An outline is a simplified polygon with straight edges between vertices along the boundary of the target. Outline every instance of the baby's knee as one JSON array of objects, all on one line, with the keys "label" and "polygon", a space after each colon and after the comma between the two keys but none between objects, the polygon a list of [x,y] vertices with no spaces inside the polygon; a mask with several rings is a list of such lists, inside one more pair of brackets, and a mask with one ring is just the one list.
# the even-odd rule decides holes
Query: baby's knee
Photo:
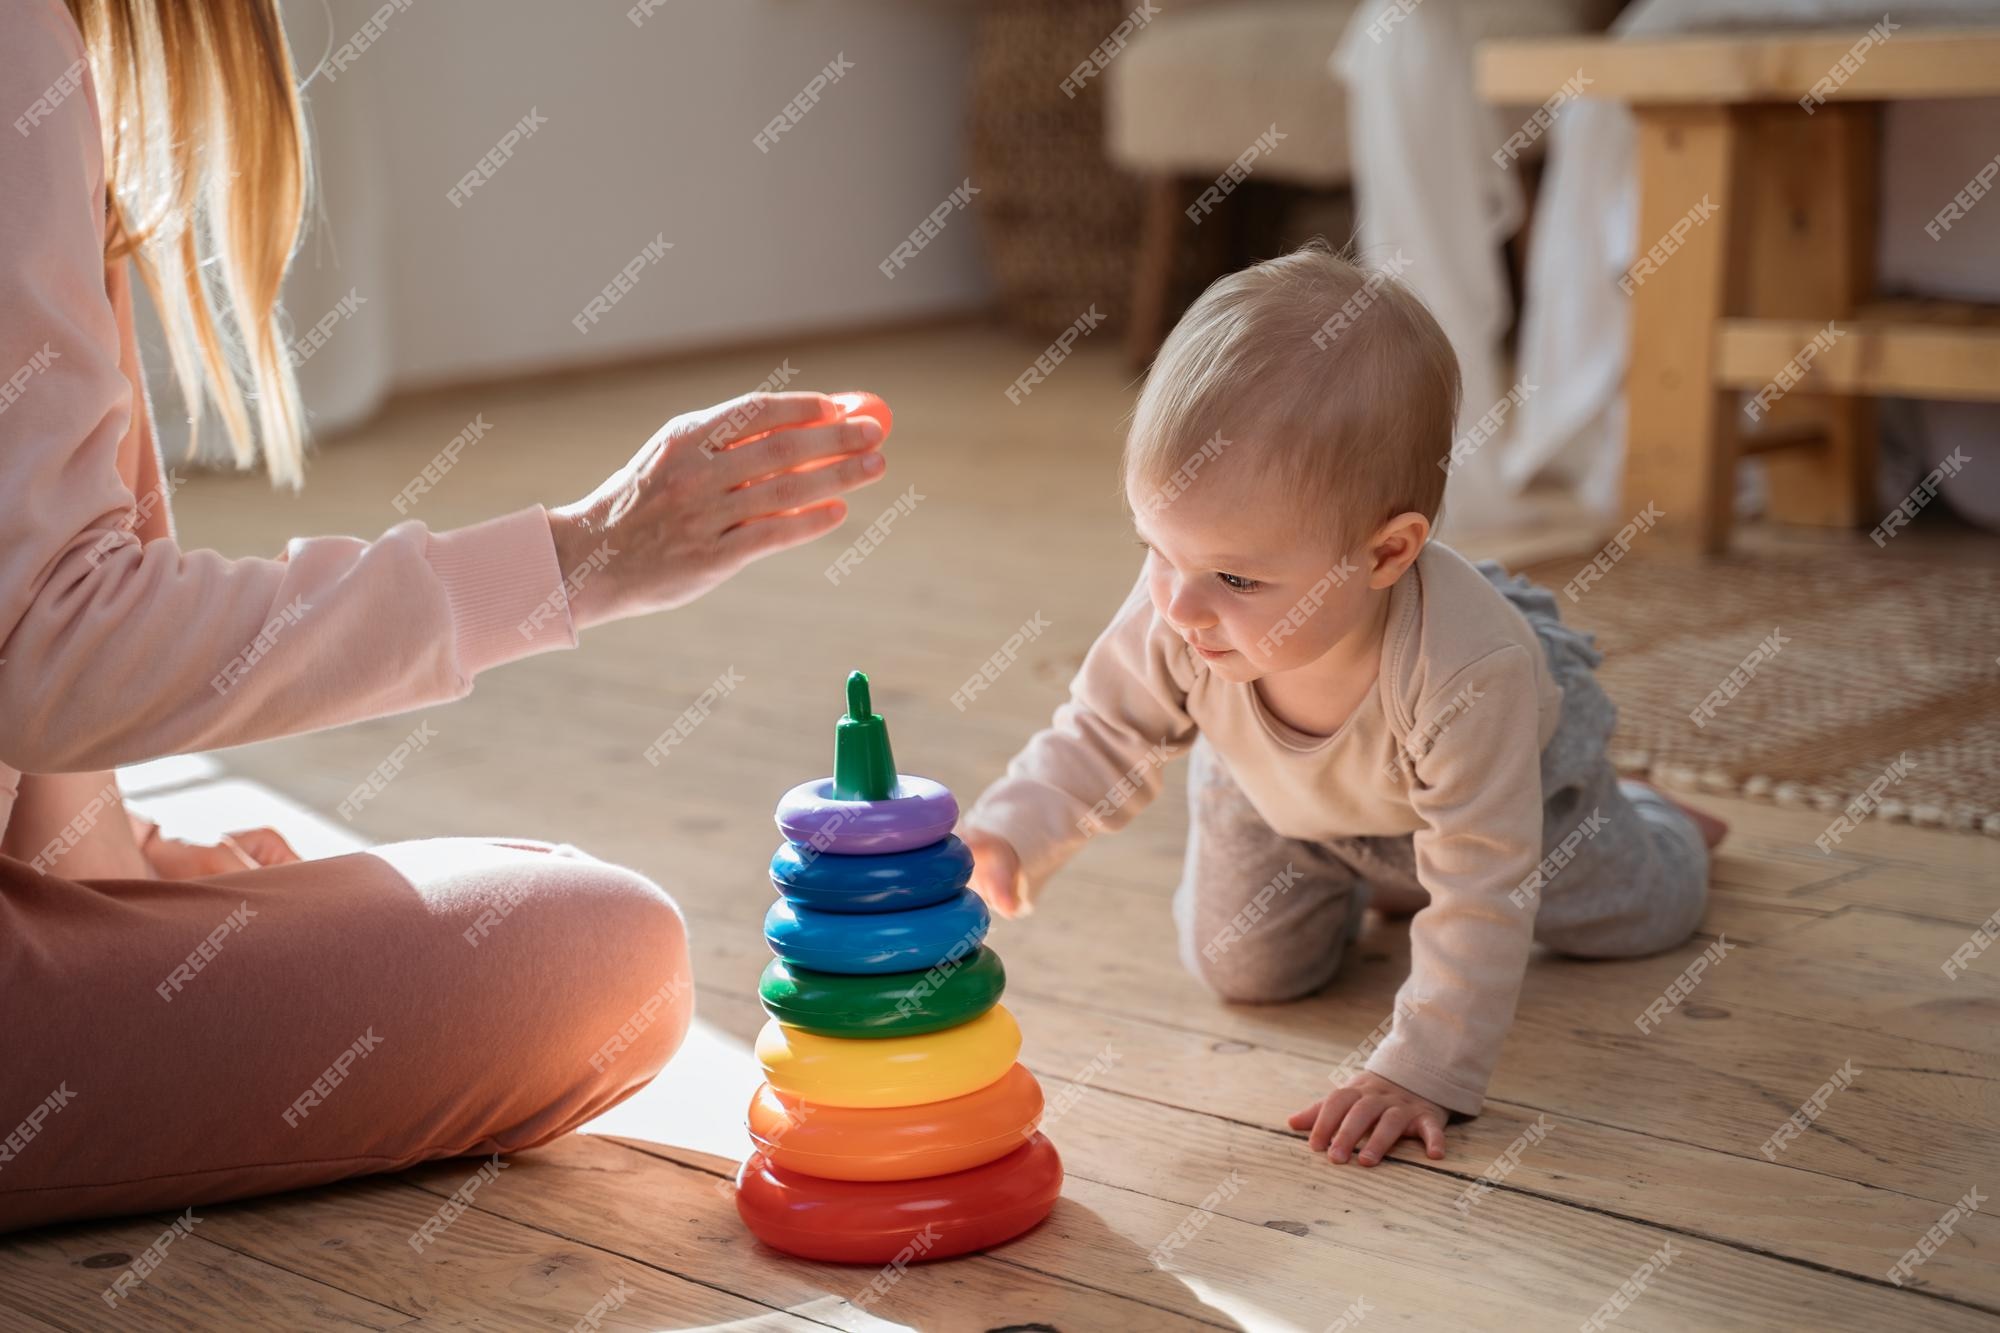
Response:
[{"label": "baby's knee", "polygon": [[1274,1004],[1292,1001],[1312,995],[1334,981],[1340,969],[1340,958],[1336,956],[1314,968],[1286,968],[1204,964],[1196,969],[1196,976],[1222,1001],[1242,1004]]},{"label": "baby's knee", "polygon": [[1289,1002],[1312,994],[1335,981],[1344,959],[1344,940],[1331,941],[1325,949],[1305,950],[1286,946],[1286,941],[1233,933],[1227,929],[1201,942],[1188,941],[1183,950],[1183,962],[1193,975],[1218,998],[1230,1003],[1269,1004]]}]

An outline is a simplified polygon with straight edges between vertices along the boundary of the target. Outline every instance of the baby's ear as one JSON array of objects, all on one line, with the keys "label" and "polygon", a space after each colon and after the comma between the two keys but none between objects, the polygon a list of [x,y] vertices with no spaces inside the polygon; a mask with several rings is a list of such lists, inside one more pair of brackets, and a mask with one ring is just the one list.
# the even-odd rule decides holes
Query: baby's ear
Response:
[{"label": "baby's ear", "polygon": [[1380,526],[1372,536],[1367,548],[1369,585],[1377,590],[1394,584],[1416,560],[1430,536],[1432,522],[1425,515],[1412,511],[1397,515]]}]

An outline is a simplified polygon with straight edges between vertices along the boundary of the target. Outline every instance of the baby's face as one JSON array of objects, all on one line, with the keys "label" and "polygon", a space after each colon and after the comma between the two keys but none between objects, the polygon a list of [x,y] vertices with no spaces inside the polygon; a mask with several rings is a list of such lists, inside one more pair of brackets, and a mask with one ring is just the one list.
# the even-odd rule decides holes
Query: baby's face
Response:
[{"label": "baby's face", "polygon": [[1213,466],[1170,500],[1128,479],[1127,496],[1141,543],[1148,548],[1147,583],[1154,609],[1220,678],[1243,684],[1311,663],[1365,623],[1372,609],[1364,550],[1341,556],[1296,520],[1297,500],[1245,467]]}]

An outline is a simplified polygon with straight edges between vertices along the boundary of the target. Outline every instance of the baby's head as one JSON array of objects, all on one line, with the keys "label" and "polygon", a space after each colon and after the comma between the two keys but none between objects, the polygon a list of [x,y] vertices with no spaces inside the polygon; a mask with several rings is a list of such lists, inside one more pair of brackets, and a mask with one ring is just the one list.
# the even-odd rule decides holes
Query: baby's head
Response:
[{"label": "baby's head", "polygon": [[1428,537],[1442,501],[1460,390],[1458,366],[1448,339],[1419,299],[1386,273],[1369,273],[1316,245],[1220,279],[1186,312],[1159,353],[1135,411],[1124,458],[1124,487],[1141,540],[1149,547],[1148,582],[1155,609],[1225,680],[1248,681],[1310,663],[1370,620],[1387,589],[1406,572]]}]

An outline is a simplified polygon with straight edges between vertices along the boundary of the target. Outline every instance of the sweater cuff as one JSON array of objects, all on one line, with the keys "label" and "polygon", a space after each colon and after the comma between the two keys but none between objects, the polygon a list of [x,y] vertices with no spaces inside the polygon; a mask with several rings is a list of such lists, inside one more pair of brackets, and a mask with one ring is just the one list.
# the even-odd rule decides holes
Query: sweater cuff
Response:
[{"label": "sweater cuff", "polygon": [[426,555],[445,592],[453,624],[458,668],[468,682],[486,669],[541,652],[574,646],[576,639],[547,512],[539,505],[478,524],[430,536]]},{"label": "sweater cuff", "polygon": [[982,796],[962,821],[968,830],[975,829],[1005,840],[1020,860],[1021,874],[1015,887],[1022,915],[1031,914],[1046,882],[1066,859],[1050,847],[1036,829],[1036,819],[1013,802],[989,794]]}]

